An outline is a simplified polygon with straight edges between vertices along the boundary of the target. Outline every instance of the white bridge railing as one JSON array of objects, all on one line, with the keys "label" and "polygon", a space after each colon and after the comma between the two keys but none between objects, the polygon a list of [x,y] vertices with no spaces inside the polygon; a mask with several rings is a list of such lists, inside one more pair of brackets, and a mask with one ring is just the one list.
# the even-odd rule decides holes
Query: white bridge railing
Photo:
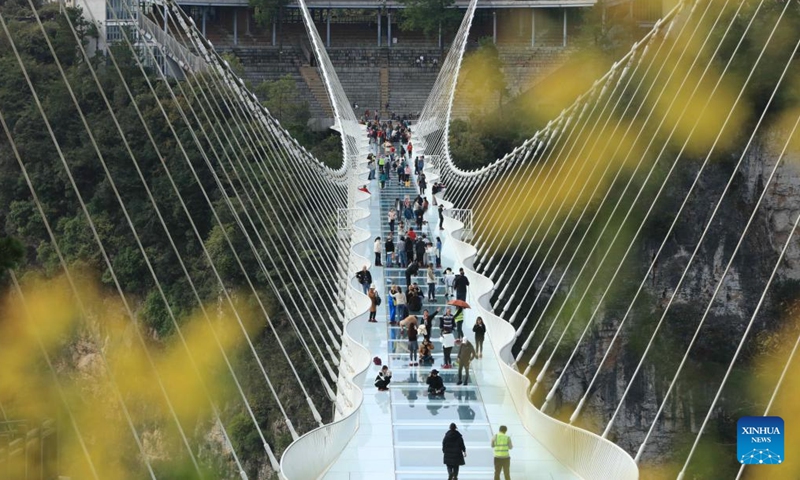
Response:
[{"label": "white bridge railing", "polygon": [[474,246],[461,240],[465,225],[453,217],[445,222],[445,229],[453,238],[451,244],[455,249],[458,261],[464,265],[465,273],[469,279],[472,299],[477,299],[476,314],[482,316],[491,335],[491,344],[500,360],[501,370],[517,411],[526,429],[538,440],[565,466],[587,480],[634,480],[639,478],[638,467],[631,456],[619,446],[593,433],[557,420],[540,411],[528,398],[531,381],[509,365],[515,360],[511,350],[516,339],[514,326],[493,313],[493,309],[489,302],[495,284],[490,279],[472,270],[472,259],[477,251]]},{"label": "white bridge railing", "polygon": [[[490,334],[490,344],[498,358],[503,377],[513,400],[515,408],[525,428],[562,464],[586,480],[635,480],[639,478],[638,466],[627,452],[612,442],[590,432],[560,421],[543,413],[528,399],[531,383],[529,379],[511,366],[514,361],[512,349],[516,339],[515,328],[508,322],[495,314],[490,299],[495,286],[490,279],[478,273],[472,267],[477,248],[467,242],[472,233],[472,210],[452,208],[453,204],[437,196],[437,202],[444,204],[447,219],[444,223],[445,231],[450,234],[449,245],[455,250],[457,263],[462,264],[470,283],[470,296],[477,315],[482,317]],[[439,175],[434,168],[426,168],[430,183],[439,181]]]},{"label": "white bridge railing", "polygon": [[178,64],[181,68],[195,72],[201,72],[207,70],[208,64],[200,57],[193,53],[174,37],[168,33],[143,14],[138,14],[138,26],[142,33],[143,38],[148,41],[156,43],[162,47],[162,51]]},{"label": "white bridge railing", "polygon": [[[352,246],[348,263],[347,288],[344,300],[346,322],[343,330],[339,374],[337,384],[336,411],[333,422],[308,432],[287,447],[281,458],[281,478],[285,480],[308,480],[320,478],[335,461],[359,428],[359,409],[363,401],[363,392],[360,387],[371,361],[370,351],[358,341],[362,336],[362,331],[366,323],[370,300],[352,281],[352,275],[363,265],[369,263],[368,259],[354,251],[356,246],[365,242],[371,245],[371,236],[369,231],[360,227],[355,223],[369,218],[369,212],[365,208],[345,209],[344,219],[352,222]],[[359,191],[359,197],[355,205],[363,201],[369,202],[371,195]]]}]

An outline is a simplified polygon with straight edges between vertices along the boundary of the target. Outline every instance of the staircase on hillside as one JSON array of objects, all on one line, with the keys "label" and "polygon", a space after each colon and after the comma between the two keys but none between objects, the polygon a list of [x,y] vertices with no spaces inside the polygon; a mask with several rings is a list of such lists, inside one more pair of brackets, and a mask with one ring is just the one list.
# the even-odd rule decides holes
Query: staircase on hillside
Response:
[{"label": "staircase on hillside", "polygon": [[380,69],[380,104],[379,108],[381,112],[381,118],[389,118],[390,112],[385,108],[389,100],[389,71],[388,67],[384,67]]},{"label": "staircase on hillside", "polygon": [[300,66],[299,68],[302,77],[316,100],[322,107],[327,117],[332,119],[334,116],[333,110],[325,87],[316,67],[308,66]]}]

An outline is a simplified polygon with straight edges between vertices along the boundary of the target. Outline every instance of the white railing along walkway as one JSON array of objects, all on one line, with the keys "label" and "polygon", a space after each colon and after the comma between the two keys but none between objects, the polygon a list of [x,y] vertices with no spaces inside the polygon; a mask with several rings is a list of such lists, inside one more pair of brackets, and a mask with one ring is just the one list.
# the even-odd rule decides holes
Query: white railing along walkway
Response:
[{"label": "white railing along walkway", "polygon": [[[339,376],[337,383],[336,414],[333,422],[308,432],[290,445],[281,456],[281,477],[288,480],[298,480],[319,478],[340,454],[347,443],[355,434],[359,427],[360,418],[359,411],[364,400],[363,384],[367,369],[371,361],[370,351],[361,343],[361,331],[366,325],[369,300],[354,281],[349,281],[344,300],[346,320],[342,342]],[[365,249],[372,246],[369,229],[371,196],[358,191],[355,203],[358,218],[355,222],[347,275],[353,274],[365,264],[370,264],[368,251],[363,255]],[[366,159],[352,175],[367,179]],[[365,134],[359,148],[368,148]],[[360,158],[367,159],[365,152]]]},{"label": "white railing along walkway", "polygon": [[[515,415],[526,430],[541,445],[562,465],[582,478],[601,480],[611,479],[620,480],[633,480],[638,478],[638,468],[631,456],[616,444],[595,434],[552,418],[539,410],[527,397],[531,383],[529,379],[510,366],[514,360],[511,350],[516,338],[514,327],[505,320],[494,314],[489,301],[494,285],[490,279],[477,273],[471,268],[476,249],[471,244],[460,241],[462,223],[445,214],[444,230],[442,234],[446,252],[453,252],[455,262],[463,266],[470,283],[468,300],[473,307],[470,318],[480,315],[486,324],[489,341],[485,349],[491,349],[498,362],[501,381],[511,401],[505,404],[508,409],[508,415]],[[426,168],[426,174],[431,184],[439,178],[432,165]],[[438,221],[438,213],[431,211],[429,222]],[[439,197],[436,202],[444,204],[446,209],[453,206]]]}]

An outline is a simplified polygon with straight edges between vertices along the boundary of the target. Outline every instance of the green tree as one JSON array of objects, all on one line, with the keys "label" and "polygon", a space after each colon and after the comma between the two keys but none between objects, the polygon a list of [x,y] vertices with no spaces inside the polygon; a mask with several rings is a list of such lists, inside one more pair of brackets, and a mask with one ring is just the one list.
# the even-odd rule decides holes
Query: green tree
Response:
[{"label": "green tree", "polygon": [[450,149],[453,159],[460,168],[467,169],[477,168],[487,164],[492,160],[486,151],[481,141],[480,135],[472,128],[470,123],[463,120],[452,120],[450,128]]},{"label": "green tree", "polygon": [[229,65],[231,69],[237,76],[242,77],[245,72],[244,66],[239,58],[234,54],[229,52],[225,52],[220,55]]},{"label": "green tree", "polygon": [[608,57],[611,62],[628,51],[633,43],[642,36],[642,31],[638,26],[635,20],[627,14],[627,8],[623,14],[618,10],[614,11],[608,8],[605,2],[601,0],[589,9],[581,9],[583,18],[577,43],[580,47],[597,49]]},{"label": "green tree", "polygon": [[421,31],[427,36],[438,33],[439,29],[447,30],[458,24],[462,17],[461,11],[454,7],[454,0],[400,0],[400,3],[405,7],[401,12],[401,17],[400,28],[406,31],[410,31],[414,30]]},{"label": "green tree", "polygon": [[287,0],[250,0],[249,4],[254,8],[254,18],[259,25],[268,26],[276,22],[280,22],[284,8],[288,5],[289,1]]},{"label": "green tree", "polygon": [[507,83],[503,69],[503,63],[499,56],[499,52],[491,37],[480,38],[478,49],[468,55],[464,60],[459,79],[459,88],[473,111],[487,111],[495,106],[500,107],[503,99],[507,92]]},{"label": "green tree", "polygon": [[2,237],[0,240],[0,271],[4,271],[13,268],[23,259],[25,251],[22,243],[15,239],[10,237]]},{"label": "green tree", "polygon": [[[122,75],[108,65],[101,51],[86,63],[58,4],[33,1],[40,16],[122,199],[130,219],[126,218],[71,99],[27,2],[0,2],[0,15],[7,19],[8,36],[0,35],[0,108],[71,274],[84,278],[101,278],[103,292],[117,295],[106,263],[14,54],[9,45],[13,38],[23,63],[31,75],[44,110],[54,128],[59,145],[125,295],[155,349],[167,343],[174,334],[170,313],[183,325],[198,308],[198,300],[204,304],[217,302],[224,288],[243,300],[240,308],[254,308],[255,299],[246,299],[235,293],[241,285],[248,283],[233,253],[246,265],[256,265],[256,255],[266,258],[263,248],[253,253],[246,236],[276,237],[275,225],[290,225],[297,208],[318,209],[320,217],[326,213],[306,196],[302,189],[276,203],[277,189],[265,189],[263,201],[275,205],[275,215],[263,225],[240,227],[216,186],[214,176],[236,171],[234,165],[217,164],[207,169],[201,150],[211,151],[211,142],[194,136],[201,124],[207,132],[224,132],[233,145],[242,145],[240,170],[257,186],[281,164],[261,156],[272,147],[267,141],[232,128],[223,115],[180,121],[179,105],[185,108],[202,98],[219,99],[219,112],[226,108],[212,83],[191,82],[198,95],[184,96],[176,90],[177,101],[173,101],[165,83],[156,81],[154,71],[139,72],[134,51],[121,44],[110,46]],[[4,269],[25,267],[18,273],[51,276],[62,273],[61,264],[6,135],[0,127],[0,278]],[[338,134],[312,132],[306,125],[309,112],[292,81],[282,79],[263,91],[269,107],[278,113],[284,127],[310,149],[319,143],[318,156],[327,153],[341,165],[341,148]],[[242,370],[255,373],[242,382],[250,402],[257,406],[265,437],[278,454],[292,438],[285,430],[270,428],[282,415],[263,385],[263,379],[251,355],[243,350]],[[254,327],[251,337],[279,389],[295,389],[295,382],[272,335],[259,335]],[[279,322],[280,331],[292,331],[287,319],[300,313],[291,306],[283,308],[261,271],[248,275],[273,322]],[[316,426],[303,396],[284,402],[299,431]],[[168,454],[153,466],[162,477],[186,478],[184,458]],[[242,458],[251,477],[257,476],[265,462],[262,443],[254,442],[252,453]],[[231,459],[214,448],[203,455],[203,469],[212,467],[226,473]],[[299,271],[310,272],[322,254],[310,248],[294,260]],[[77,42],[84,42],[96,31],[81,18],[80,9],[65,9],[81,30]],[[308,363],[298,338],[284,339],[296,365]],[[252,429],[234,428],[231,441],[235,446],[261,437]],[[280,172],[286,186],[309,180],[291,170]],[[223,422],[246,413],[233,402],[222,411]],[[122,131],[118,132],[98,88],[105,89]],[[117,452],[122,465],[138,464],[133,451]],[[298,368],[303,383],[314,383],[316,374],[311,368]],[[298,244],[293,234],[270,254],[278,260],[284,246]],[[211,272],[204,245],[222,276],[222,285]],[[236,57],[224,56],[240,77],[245,71]],[[150,262],[148,266],[130,227],[135,228]],[[121,135],[129,141],[135,160],[122,148]],[[100,88],[89,74],[90,64],[96,67]],[[312,393],[318,406],[328,401],[323,394]],[[321,229],[315,233],[323,240],[336,233]],[[150,266],[157,277],[165,298],[155,288]],[[157,218],[148,194],[157,204],[164,225]],[[272,262],[267,267],[272,276],[282,273]],[[231,478],[226,474],[209,472],[206,478]],[[192,284],[177,264],[181,256]],[[154,91],[147,86],[144,75],[151,75]],[[223,156],[232,153],[220,144],[217,151]],[[132,93],[130,98],[123,87],[122,77]],[[254,310],[243,317],[261,318]],[[234,208],[242,216],[244,204]],[[236,179],[228,188],[240,188]],[[174,137],[165,117],[171,119]]]},{"label": "green tree", "polygon": [[283,20],[285,8],[289,4],[289,0],[249,0],[249,4],[254,8],[254,16],[257,24],[266,27],[268,27],[275,23],[277,24],[278,32],[277,33],[281,48],[283,44],[282,31]]},{"label": "green tree", "polygon": [[291,75],[287,74],[279,79],[272,81],[264,81],[256,87],[256,93],[260,96],[265,99],[263,103],[273,116],[283,124],[288,125],[305,125],[310,117],[308,102],[301,99],[299,93],[296,83]]},{"label": "green tree", "polygon": [[342,149],[341,138],[338,133],[331,131],[331,133],[326,133],[324,139],[316,142],[310,149],[310,153],[323,163],[333,168],[338,168],[342,163]]}]

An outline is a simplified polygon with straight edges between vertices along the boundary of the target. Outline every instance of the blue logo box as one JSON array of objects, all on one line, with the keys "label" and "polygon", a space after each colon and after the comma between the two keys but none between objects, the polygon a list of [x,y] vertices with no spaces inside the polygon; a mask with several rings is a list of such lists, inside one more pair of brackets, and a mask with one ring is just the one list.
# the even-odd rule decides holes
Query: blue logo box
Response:
[{"label": "blue logo box", "polygon": [[784,454],[784,420],[780,417],[741,417],[737,423],[737,456],[739,463],[750,465],[774,465],[783,463],[785,459]]}]

